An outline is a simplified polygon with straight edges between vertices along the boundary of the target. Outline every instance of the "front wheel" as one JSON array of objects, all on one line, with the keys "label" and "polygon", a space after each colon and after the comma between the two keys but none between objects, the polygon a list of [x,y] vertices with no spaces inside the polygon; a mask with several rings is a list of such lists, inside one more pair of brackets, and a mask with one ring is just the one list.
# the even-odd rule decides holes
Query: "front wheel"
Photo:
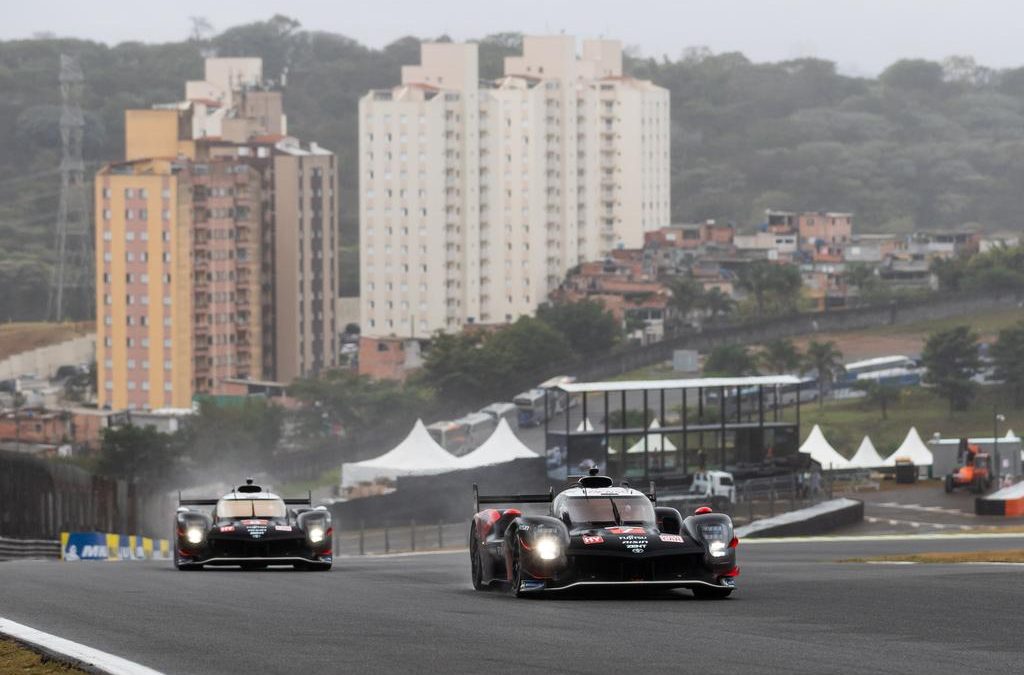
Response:
[{"label": "front wheel", "polygon": [[954,481],[952,476],[946,476],[945,481],[945,493],[951,493],[954,488]]},{"label": "front wheel", "polygon": [[729,588],[716,588],[705,586],[695,586],[691,589],[696,599],[701,600],[715,600],[728,598],[733,589]]},{"label": "front wheel", "polygon": [[522,585],[523,587],[523,574],[520,557],[520,549],[518,540],[515,540],[511,556],[510,579],[510,594],[514,597],[519,598],[523,596]]},{"label": "front wheel", "polygon": [[470,544],[471,572],[473,588],[478,591],[484,590],[487,586],[483,581],[482,570],[482,564],[479,540],[474,530],[470,535]]}]

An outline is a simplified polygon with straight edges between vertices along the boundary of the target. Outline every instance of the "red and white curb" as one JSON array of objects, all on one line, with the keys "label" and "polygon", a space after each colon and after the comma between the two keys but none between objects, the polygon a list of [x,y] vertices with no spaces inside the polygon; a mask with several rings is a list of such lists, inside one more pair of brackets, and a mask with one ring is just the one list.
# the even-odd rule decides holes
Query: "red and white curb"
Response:
[{"label": "red and white curb", "polygon": [[61,661],[68,662],[86,669],[110,675],[162,675],[160,672],[128,660],[0,617],[0,635],[37,649]]}]

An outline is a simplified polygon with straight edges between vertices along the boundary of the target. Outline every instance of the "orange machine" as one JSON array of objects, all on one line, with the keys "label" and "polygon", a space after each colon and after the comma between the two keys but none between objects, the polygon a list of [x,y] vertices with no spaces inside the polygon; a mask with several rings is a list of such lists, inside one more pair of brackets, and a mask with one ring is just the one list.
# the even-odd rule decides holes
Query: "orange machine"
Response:
[{"label": "orange machine", "polygon": [[948,494],[958,487],[967,487],[977,494],[987,492],[992,482],[992,469],[990,456],[986,453],[981,452],[979,446],[968,443],[967,439],[961,438],[958,456],[958,469],[945,477],[945,490]]}]

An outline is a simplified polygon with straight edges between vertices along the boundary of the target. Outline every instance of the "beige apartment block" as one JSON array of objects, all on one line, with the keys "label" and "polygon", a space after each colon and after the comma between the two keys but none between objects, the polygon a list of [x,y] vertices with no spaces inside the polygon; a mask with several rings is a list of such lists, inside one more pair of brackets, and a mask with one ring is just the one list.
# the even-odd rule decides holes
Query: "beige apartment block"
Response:
[{"label": "beige apartment block", "polygon": [[475,44],[424,43],[419,65],[403,66],[401,86],[368,92],[360,101],[361,328],[369,336],[428,337],[436,331],[455,331],[474,323],[503,323],[533,313],[577,263],[602,257],[616,247],[640,247],[645,232],[669,224],[669,95],[665,89],[623,75],[621,43],[609,40],[586,40],[579,55],[573,37],[525,37],[523,55],[505,59],[505,75],[494,82],[480,83]]}]

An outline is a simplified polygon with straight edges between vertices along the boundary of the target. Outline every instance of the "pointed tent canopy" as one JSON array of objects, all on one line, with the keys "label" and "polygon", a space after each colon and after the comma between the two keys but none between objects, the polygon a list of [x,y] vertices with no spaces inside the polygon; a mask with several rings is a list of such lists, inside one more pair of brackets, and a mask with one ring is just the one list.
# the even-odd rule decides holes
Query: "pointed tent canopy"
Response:
[{"label": "pointed tent canopy", "polygon": [[877,451],[869,436],[865,436],[853,457],[849,460],[851,465],[858,468],[876,468],[884,465],[884,460]]},{"label": "pointed tent canopy", "polygon": [[473,468],[504,463],[523,458],[538,458],[538,455],[521,442],[512,430],[505,419],[502,419],[495,430],[485,442],[473,451],[457,459],[460,468]]},{"label": "pointed tent canopy", "polygon": [[594,431],[594,428],[589,418],[583,419],[576,428],[576,431],[583,431],[587,432]]},{"label": "pointed tent canopy", "polygon": [[834,470],[851,468],[851,462],[841,455],[829,444],[819,426],[815,425],[808,437],[800,447],[799,451],[810,455],[812,459],[820,464],[823,470]]},{"label": "pointed tent canopy", "polygon": [[891,467],[895,466],[896,459],[903,458],[907,458],[916,466],[929,466],[933,465],[933,455],[921,439],[915,427],[911,427],[901,445],[884,461],[884,466]]},{"label": "pointed tent canopy", "polygon": [[342,486],[347,487],[365,481],[374,481],[380,478],[394,478],[404,475],[429,475],[459,469],[460,467],[456,458],[437,444],[426,429],[421,420],[417,421],[407,437],[392,450],[380,456],[355,463],[346,463],[342,465]]},{"label": "pointed tent canopy", "polygon": [[[649,452],[671,452],[677,449],[664,434],[658,433],[647,436],[647,448]],[[627,450],[627,454],[643,453],[645,450],[644,439],[642,438]],[[653,430],[657,430],[661,428],[659,420],[655,418],[650,425],[649,429]]]},{"label": "pointed tent canopy", "polygon": [[1008,430],[1004,438],[1008,440],[1018,440],[1018,438],[1012,429],[1008,429]]}]

